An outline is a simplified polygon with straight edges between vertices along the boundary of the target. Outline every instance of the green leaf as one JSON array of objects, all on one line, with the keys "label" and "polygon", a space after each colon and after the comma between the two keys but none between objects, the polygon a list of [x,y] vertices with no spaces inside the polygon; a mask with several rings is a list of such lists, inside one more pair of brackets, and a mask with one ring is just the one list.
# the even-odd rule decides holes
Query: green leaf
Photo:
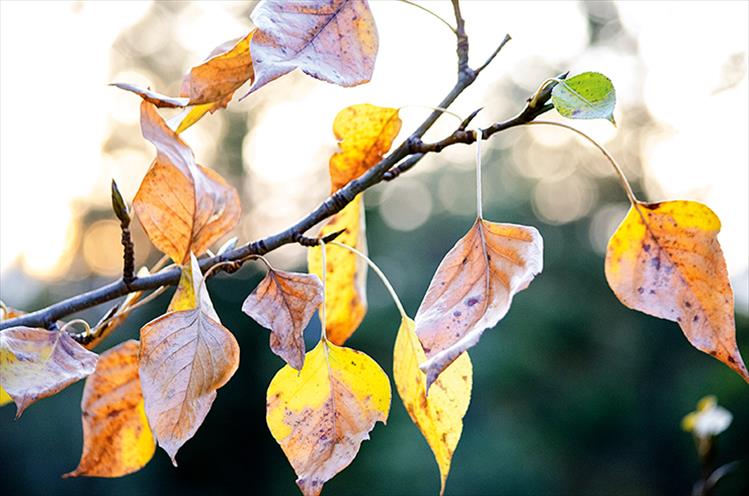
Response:
[{"label": "green leaf", "polygon": [[593,72],[586,72],[568,79],[558,81],[557,85],[553,88],[551,97],[553,105],[562,116],[573,119],[606,119],[616,125],[613,115],[616,99],[615,90],[611,81],[604,74]]}]

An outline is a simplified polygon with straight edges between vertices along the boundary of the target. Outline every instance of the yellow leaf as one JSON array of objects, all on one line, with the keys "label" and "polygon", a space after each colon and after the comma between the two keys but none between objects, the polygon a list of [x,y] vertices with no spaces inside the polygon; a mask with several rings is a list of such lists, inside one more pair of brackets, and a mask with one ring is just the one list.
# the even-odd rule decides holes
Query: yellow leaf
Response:
[{"label": "yellow leaf", "polygon": [[157,248],[172,258],[176,263],[183,264],[189,262],[190,251],[199,256],[213,243],[230,231],[238,222],[240,215],[239,196],[235,188],[230,185],[217,173],[196,163],[192,150],[169,128],[151,104],[145,101],[141,104],[141,125],[144,137],[157,147],[157,156],[142,182],[133,202],[134,209],[149,238]]},{"label": "yellow leaf", "polygon": [[[342,345],[355,331],[363,319],[367,309],[366,286],[367,263],[345,248],[326,244],[326,255],[327,261],[325,306],[326,304],[326,328],[327,338],[335,344]],[[327,221],[318,234],[323,236],[343,229],[347,230],[335,239],[341,243],[346,244],[367,253],[365,230],[364,209],[362,196],[360,195],[352,202]],[[322,279],[322,268],[321,251],[319,247],[308,249],[308,269],[311,274],[315,274]]]},{"label": "yellow leaf", "polygon": [[428,389],[443,370],[466,350],[476,344],[485,330],[495,326],[508,312],[514,295],[527,287],[536,275],[541,272],[543,244],[541,236],[535,228],[520,225],[495,223],[478,218],[468,233],[454,245],[442,261],[436,271],[415,318],[415,329],[428,360],[420,366],[427,374]]},{"label": "yellow leaf", "polygon": [[647,314],[677,322],[692,345],[722,361],[749,382],[749,374],[738,349],[735,336],[734,299],[722,251],[716,236],[720,229],[720,220],[709,208],[700,203],[688,201],[671,201],[651,204],[638,202],[630,211],[609,241],[605,265],[606,278],[613,291],[624,305]]},{"label": "yellow leaf", "polygon": [[270,343],[271,350],[286,361],[293,368],[301,371],[305,355],[304,330],[317,308],[323,301],[322,283],[317,275],[273,270],[269,268],[267,275],[245,300],[242,306],[242,311],[257,321],[260,325],[271,330]]},{"label": "yellow leaf", "polygon": [[391,394],[388,378],[376,362],[361,352],[321,341],[308,355],[300,372],[286,365],[273,378],[267,392],[267,423],[272,434],[281,447],[298,476],[297,483],[305,496],[320,494],[323,484],[349,465],[358,452],[361,442],[369,438],[369,434],[377,421],[386,422],[390,408]]},{"label": "yellow leaf", "polygon": [[446,480],[450,469],[452,456],[460,439],[463,425],[462,420],[470,403],[472,383],[472,365],[468,354],[464,352],[446,368],[429,390],[428,396],[426,390],[427,377],[419,366],[426,358],[414,329],[414,322],[409,318],[404,318],[399,329],[394,350],[393,373],[398,392],[412,420],[418,427],[426,439],[436,459],[441,477],[441,486],[440,495],[444,493]]},{"label": "yellow leaf", "polygon": [[[207,415],[220,387],[226,384],[236,371],[239,363],[239,347],[233,335],[220,323],[206,292],[198,290],[202,278],[195,257],[191,256],[191,269],[183,268],[183,274],[189,270],[191,276],[182,276],[181,285],[189,284],[192,288],[192,307],[188,306],[189,297],[179,297],[177,306],[184,309],[170,312],[146,324],[141,330],[140,364],[139,371],[147,418],[160,446],[167,452],[176,466],[176,454],[183,444],[193,437]],[[183,296],[190,292],[183,289]]]},{"label": "yellow leaf", "polygon": [[383,156],[390,148],[401,127],[401,121],[398,114],[398,109],[378,107],[370,104],[359,104],[345,108],[338,113],[334,121],[333,130],[336,137],[339,141],[340,151],[332,156],[329,163],[332,190],[336,191],[353,179],[357,178],[379,162]]},{"label": "yellow leaf", "polygon": [[2,406],[11,402],[12,402],[12,399],[2,387],[0,387],[0,406]]},{"label": "yellow leaf", "polygon": [[84,445],[79,466],[64,477],[90,476],[101,477],[118,477],[137,471],[150,461],[155,451],[156,444],[146,418],[138,371],[139,342],[130,339],[107,351],[101,355],[95,372],[87,379],[81,403]]},{"label": "yellow leaf", "polygon": [[54,395],[63,389],[94,372],[98,356],[84,348],[65,332],[25,327],[14,327],[0,331],[0,386],[16,402],[18,418],[29,405],[40,399]]},{"label": "yellow leaf", "polygon": [[253,92],[271,81],[298,68],[312,77],[343,86],[353,86],[370,81],[378,48],[378,36],[373,16],[366,1],[357,0],[315,0],[303,2],[287,2],[275,0],[259,3],[252,13],[251,18],[257,30],[251,41],[251,51],[256,79],[249,92]]}]

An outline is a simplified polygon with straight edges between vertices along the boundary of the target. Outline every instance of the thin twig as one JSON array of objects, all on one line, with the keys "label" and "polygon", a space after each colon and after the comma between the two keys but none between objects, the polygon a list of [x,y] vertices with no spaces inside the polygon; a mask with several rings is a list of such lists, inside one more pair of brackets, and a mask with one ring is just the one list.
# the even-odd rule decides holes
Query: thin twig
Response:
[{"label": "thin twig", "polygon": [[399,0],[408,5],[415,7],[424,11],[436,18],[449,28],[454,34],[457,34],[456,29],[450,23],[440,16],[434,12],[427,8],[417,3],[410,0]]}]

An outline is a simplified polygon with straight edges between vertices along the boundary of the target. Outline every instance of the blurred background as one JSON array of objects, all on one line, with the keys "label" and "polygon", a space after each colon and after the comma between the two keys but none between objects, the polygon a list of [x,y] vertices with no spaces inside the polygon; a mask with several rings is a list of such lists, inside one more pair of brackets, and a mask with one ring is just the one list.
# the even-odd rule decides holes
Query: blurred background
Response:
[{"label": "blurred background", "polygon": [[[535,225],[545,238],[545,271],[516,299],[508,316],[473,349],[474,394],[448,483],[448,494],[688,494],[700,471],[691,436],[678,423],[705,394],[715,394],[735,419],[720,439],[719,461],[743,460],[737,472],[719,485],[716,495],[749,494],[749,388],[733,371],[689,345],[677,325],[628,310],[618,302],[603,279],[605,244],[629,206],[609,166],[596,151],[562,129],[513,128],[495,137],[484,147],[484,212],[489,220]],[[176,96],[182,75],[220,44],[248,33],[253,2],[1,2],[0,15],[0,299],[14,308],[33,310],[113,280],[121,269],[120,231],[109,204],[109,182],[114,177],[126,198],[132,198],[155,153],[139,133],[139,97],[107,86],[108,82],[130,82]],[[604,121],[573,123],[606,145],[621,163],[641,199],[690,199],[707,203],[724,222],[720,237],[736,296],[737,339],[749,359],[749,177],[747,67],[749,3],[743,2],[466,2],[462,4],[475,68],[509,32],[514,39],[451,109],[463,117],[480,106],[479,126],[512,116],[543,80],[563,72],[601,71],[611,78],[617,90],[617,129]],[[201,163],[216,169],[240,190],[245,214],[235,233],[243,243],[282,230],[316,206],[329,193],[327,162],[337,145],[330,126],[336,113],[349,104],[364,103],[403,108],[403,139],[439,101],[454,84],[456,63],[453,34],[430,15],[399,1],[375,1],[370,3],[380,32],[380,50],[372,83],[347,90],[294,73],[202,120],[182,135]],[[0,484],[3,494],[198,494],[249,490],[254,494],[296,494],[293,471],[265,426],[265,388],[282,363],[268,348],[268,333],[239,311],[242,299],[259,283],[263,270],[250,264],[231,277],[219,276],[208,284],[215,306],[242,348],[242,363],[235,377],[223,388],[199,433],[180,450],[177,470],[162,450],[138,473],[117,480],[59,478],[77,465],[81,451],[80,383],[30,408],[17,422],[12,405],[0,409]],[[473,148],[460,145],[426,158],[404,176],[366,192],[369,252],[389,277],[413,316],[441,258],[468,229],[475,215]],[[387,428],[379,423],[351,466],[326,485],[326,494],[436,494],[439,474],[428,447],[395,396]],[[398,314],[378,279],[370,274],[368,317],[347,345],[369,353],[390,374]],[[137,335],[141,325],[165,311],[169,294],[136,313],[96,351]],[[288,245],[270,256],[281,268],[305,269],[304,248]],[[160,257],[138,225],[134,230],[138,266],[151,264]],[[454,130],[456,119],[445,115],[426,137],[435,140]],[[450,2],[423,3],[452,22]],[[78,315],[94,322],[109,308],[105,305]],[[306,333],[311,344],[320,333],[316,318]]]}]

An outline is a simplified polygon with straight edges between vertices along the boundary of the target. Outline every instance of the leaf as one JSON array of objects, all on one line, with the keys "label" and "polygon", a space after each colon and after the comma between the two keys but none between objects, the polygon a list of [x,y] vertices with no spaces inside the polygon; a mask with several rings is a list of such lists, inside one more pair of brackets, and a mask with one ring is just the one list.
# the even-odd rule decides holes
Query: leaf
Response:
[{"label": "leaf", "polygon": [[398,109],[378,107],[370,104],[360,104],[346,107],[338,113],[333,124],[333,132],[338,140],[341,151],[333,155],[330,160],[329,167],[332,186],[332,190],[336,191],[352,180],[360,176],[381,160],[383,156],[390,148],[401,127],[401,122]]},{"label": "leaf", "polygon": [[84,348],[65,332],[18,326],[0,331],[0,385],[17,405],[17,418],[30,405],[38,400],[54,395],[63,389],[94,372],[98,356]]},{"label": "leaf", "polygon": [[304,363],[305,347],[303,332],[309,321],[319,305],[323,303],[323,289],[318,275],[287,272],[269,269],[267,275],[246,299],[243,304],[242,311],[257,321],[260,325],[271,330],[270,345],[272,351],[287,362],[294,369],[301,370]]},{"label": "leaf", "polygon": [[108,350],[101,355],[94,373],[87,379],[81,404],[84,442],[82,455],[78,467],[63,477],[91,476],[100,477],[119,477],[137,471],[148,463],[154,454],[156,445],[146,417],[138,372],[139,343],[135,340],[128,340]]},{"label": "leaf", "polygon": [[363,0],[312,0],[304,2],[289,2],[281,0],[264,0],[252,11],[251,19],[258,30],[251,39],[250,47],[256,78],[248,93],[252,93],[266,84],[298,68],[315,78],[342,86],[353,86],[367,82],[371,79],[379,43],[376,26],[367,2]]},{"label": "leaf", "polygon": [[514,295],[528,286],[536,274],[542,271],[542,238],[535,228],[519,225],[494,223],[478,218],[470,231],[450,250],[437,269],[415,318],[416,332],[428,359],[420,365],[427,375],[427,389],[436,380],[439,374],[463,352],[477,343],[484,330],[494,326],[507,314]]},{"label": "leaf", "polygon": [[126,91],[132,92],[140,96],[144,100],[160,108],[179,108],[187,106],[190,103],[188,98],[175,97],[171,97],[153,91],[148,88],[145,89],[138,86],[127,83],[111,83],[110,85]]},{"label": "leaf", "polygon": [[[226,384],[235,372],[239,363],[239,347],[233,335],[221,325],[206,294],[193,290],[194,304],[190,309],[182,309],[184,302],[176,305],[180,310],[170,312],[146,324],[141,330],[140,363],[139,370],[147,418],[160,446],[167,452],[176,466],[176,454],[179,448],[193,436],[206,417],[216,396],[216,390]],[[202,276],[194,268],[198,263],[192,255],[191,279],[180,279],[191,283],[192,288],[199,287]]]},{"label": "leaf", "polygon": [[362,352],[321,341],[307,356],[303,368],[299,372],[287,365],[278,372],[270,383],[267,394],[267,423],[274,438],[280,445],[298,476],[297,483],[304,495],[319,495],[325,483],[351,463],[358,452],[361,442],[369,438],[369,434],[377,421],[386,422],[390,407],[391,393],[388,378],[376,362]]},{"label": "leaf", "polygon": [[436,459],[441,474],[441,487],[440,494],[444,494],[446,480],[450,469],[452,456],[460,439],[463,425],[462,420],[470,403],[472,383],[472,365],[467,352],[463,353],[444,370],[426,394],[426,375],[419,368],[419,363],[423,362],[426,358],[415,331],[415,324],[409,317],[402,320],[395,343],[393,363],[393,373],[398,392],[409,415],[425,437]]},{"label": "leaf", "polygon": [[[366,290],[367,264],[348,249],[328,244],[326,248],[327,265],[326,270],[326,289],[325,302],[327,338],[335,344],[342,345],[358,327],[363,319],[367,309]],[[363,200],[360,194],[348,205],[324,224],[319,233],[320,237],[345,229],[343,233],[336,238],[338,242],[349,245],[366,254],[366,242]],[[311,274],[315,274],[322,279],[322,264],[320,247],[308,248],[308,269]]]},{"label": "leaf", "polygon": [[734,300],[722,251],[716,236],[720,230],[720,220],[709,208],[700,203],[688,201],[670,201],[661,203],[637,203],[630,211],[609,241],[606,257],[605,270],[607,281],[619,300],[627,307],[658,317],[677,322],[692,345],[722,361],[749,382],[749,374],[738,349],[735,335]]},{"label": "leaf", "polygon": [[189,262],[183,265],[181,268],[180,280],[171,301],[167,311],[172,312],[184,310],[191,310],[199,307],[210,317],[217,322],[220,322],[210,299],[206,286],[203,282],[203,275],[198,262],[195,256],[191,255]]},{"label": "leaf", "polygon": [[585,72],[570,78],[558,81],[552,90],[551,99],[555,108],[562,116],[573,119],[606,119],[616,125],[613,115],[616,101],[616,96],[613,84],[605,75],[595,72]]},{"label": "leaf", "polygon": [[192,151],[166,124],[150,103],[143,102],[141,106],[141,123],[144,137],[156,146],[157,156],[142,182],[133,202],[134,209],[149,238],[157,248],[169,256],[177,263],[183,264],[188,261],[190,252],[200,255],[213,243],[230,231],[238,222],[240,215],[240,206],[238,192],[214,171],[196,164]]},{"label": "leaf", "polygon": [[11,403],[13,401],[12,399],[2,387],[0,387],[0,406]]}]

